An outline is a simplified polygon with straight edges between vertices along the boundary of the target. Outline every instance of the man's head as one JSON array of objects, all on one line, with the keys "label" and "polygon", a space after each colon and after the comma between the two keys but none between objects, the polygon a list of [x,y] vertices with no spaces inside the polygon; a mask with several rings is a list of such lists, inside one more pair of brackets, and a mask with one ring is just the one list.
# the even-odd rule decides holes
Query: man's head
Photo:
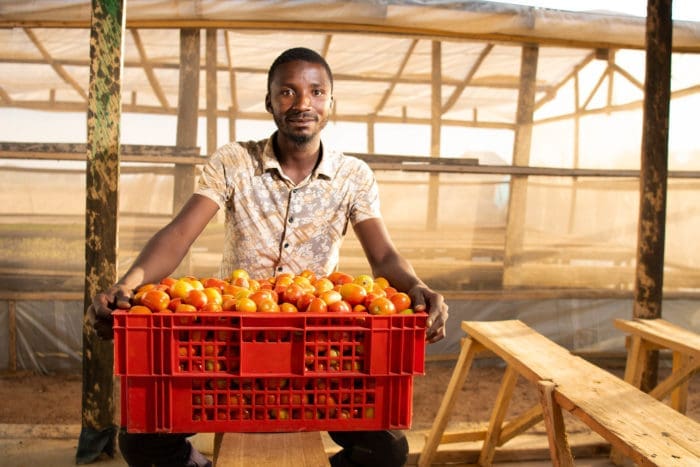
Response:
[{"label": "man's head", "polygon": [[333,102],[332,92],[333,88],[332,74],[326,61],[314,51],[304,48],[294,48],[286,51],[277,58],[270,68],[268,76],[268,90],[265,100],[266,110],[271,113],[278,128],[278,143],[287,141],[295,145],[320,144],[320,133],[328,121]]},{"label": "man's head", "polygon": [[331,92],[333,85],[333,76],[329,65],[325,59],[318,53],[310,49],[302,47],[297,47],[295,48],[288,49],[278,56],[269,68],[267,82],[267,91],[269,95],[272,80],[277,69],[283,64],[294,61],[303,61],[322,65],[325,69],[331,84]]}]

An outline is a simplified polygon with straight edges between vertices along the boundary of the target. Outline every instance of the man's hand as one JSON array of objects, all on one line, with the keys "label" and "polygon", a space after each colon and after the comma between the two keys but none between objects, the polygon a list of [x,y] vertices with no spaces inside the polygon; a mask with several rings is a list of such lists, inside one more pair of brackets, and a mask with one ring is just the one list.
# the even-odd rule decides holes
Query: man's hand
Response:
[{"label": "man's hand", "polygon": [[124,285],[115,284],[105,292],[95,295],[92,300],[92,304],[87,308],[87,319],[99,337],[103,339],[113,339],[113,320],[112,313],[114,309],[126,309],[130,307],[130,300],[132,296],[132,291]]},{"label": "man's hand", "polygon": [[407,293],[411,298],[415,312],[420,312],[427,311],[428,315],[427,324],[426,340],[430,343],[434,343],[442,339],[446,336],[446,324],[448,317],[448,307],[445,302],[443,297],[423,284],[419,284],[410,289]]}]

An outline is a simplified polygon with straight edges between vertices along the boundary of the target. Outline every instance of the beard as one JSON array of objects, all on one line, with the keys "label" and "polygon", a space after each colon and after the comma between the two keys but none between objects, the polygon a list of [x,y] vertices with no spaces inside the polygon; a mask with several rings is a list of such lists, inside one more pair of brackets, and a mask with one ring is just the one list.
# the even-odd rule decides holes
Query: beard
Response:
[{"label": "beard", "polygon": [[308,143],[314,139],[326,125],[328,121],[328,118],[321,120],[317,116],[318,127],[310,133],[299,133],[292,130],[286,125],[285,116],[280,116],[274,115],[273,118],[280,133],[286,138],[298,145],[303,145]]}]

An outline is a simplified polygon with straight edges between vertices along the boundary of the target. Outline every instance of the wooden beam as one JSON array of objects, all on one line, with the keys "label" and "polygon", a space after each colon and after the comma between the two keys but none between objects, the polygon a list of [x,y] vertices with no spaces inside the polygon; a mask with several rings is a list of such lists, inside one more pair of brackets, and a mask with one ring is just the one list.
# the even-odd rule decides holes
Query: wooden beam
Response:
[{"label": "wooden beam", "polygon": [[55,61],[48,51],[39,40],[35,34],[31,29],[24,28],[23,30],[30,40],[35,46],[42,56],[45,62],[50,65],[59,76],[68,84],[72,87],[74,91],[78,93],[84,100],[88,101],[88,96],[82,86],[66,71],[64,67],[57,63]]},{"label": "wooden beam", "polygon": [[154,72],[153,66],[148,58],[138,30],[136,29],[131,29],[131,34],[138,51],[140,59],[140,63],[154,92],[161,105],[165,110],[170,109],[170,106],[159,82]]},{"label": "wooden beam", "polygon": [[470,85],[471,81],[483,62],[493,49],[494,45],[492,44],[487,44],[481,52],[476,60],[468,71],[462,83],[457,86],[446,102],[442,107],[442,114],[447,113],[452,108],[468,85]]},{"label": "wooden beam", "polygon": [[389,85],[379,102],[375,107],[372,115],[376,115],[383,109],[398,83],[398,81],[402,75],[408,62],[412,56],[418,42],[419,41],[413,39],[400,64],[398,69],[392,78]]},{"label": "wooden beam", "polygon": [[[539,48],[532,44],[523,46],[521,60],[520,79],[521,87],[519,92],[513,153],[513,165],[518,166],[529,166],[535,96],[535,84],[538,62]],[[524,243],[524,236],[525,216],[527,205],[527,177],[519,176],[512,176],[510,183],[509,199],[506,224],[506,233],[504,253],[504,263],[503,284],[504,288],[508,288],[511,282],[517,283],[517,272],[512,268],[519,263]]]},{"label": "wooden beam", "polygon": [[[550,88],[540,100],[535,103],[535,111],[542,107],[545,104],[555,98],[558,91],[572,79],[578,79],[580,71],[596,58],[596,54],[595,51],[590,53],[580,62],[562,79],[554,86]],[[579,99],[577,96],[575,109],[579,110]],[[575,92],[578,94],[580,90],[575,83]]]},{"label": "wooden beam", "polygon": [[216,29],[206,29],[206,36],[206,112],[207,117],[206,119],[207,137],[206,154],[212,154],[218,146],[217,137],[217,35],[218,33]]},{"label": "wooden beam", "polygon": [[[433,158],[439,158],[441,153],[442,87],[442,43],[438,41],[433,41],[431,55],[431,74],[432,78],[431,95],[431,117],[430,156]],[[436,230],[438,226],[439,192],[439,175],[433,172],[429,177],[428,198],[427,202],[428,206],[426,223],[428,230]]]},{"label": "wooden beam", "polygon": [[8,303],[8,369],[11,373],[15,373],[17,369],[17,337],[16,314],[16,300],[9,300]]}]

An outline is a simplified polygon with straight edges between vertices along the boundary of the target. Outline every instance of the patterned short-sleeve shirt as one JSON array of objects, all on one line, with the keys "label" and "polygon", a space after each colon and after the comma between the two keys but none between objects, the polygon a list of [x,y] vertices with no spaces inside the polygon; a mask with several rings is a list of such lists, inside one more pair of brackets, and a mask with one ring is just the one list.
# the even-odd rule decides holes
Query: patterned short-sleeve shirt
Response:
[{"label": "patterned short-sleeve shirt", "polygon": [[374,174],[365,162],[337,151],[323,147],[321,160],[312,173],[296,186],[285,174],[274,154],[272,138],[256,142],[230,143],[217,150],[209,159],[202,170],[196,193],[214,200],[225,213],[225,240],[219,277],[228,277],[234,269],[245,269],[253,277],[270,277],[283,272],[299,273],[306,268],[318,275],[327,275],[337,267],[341,243],[348,226],[367,219],[380,217],[378,189]]}]

